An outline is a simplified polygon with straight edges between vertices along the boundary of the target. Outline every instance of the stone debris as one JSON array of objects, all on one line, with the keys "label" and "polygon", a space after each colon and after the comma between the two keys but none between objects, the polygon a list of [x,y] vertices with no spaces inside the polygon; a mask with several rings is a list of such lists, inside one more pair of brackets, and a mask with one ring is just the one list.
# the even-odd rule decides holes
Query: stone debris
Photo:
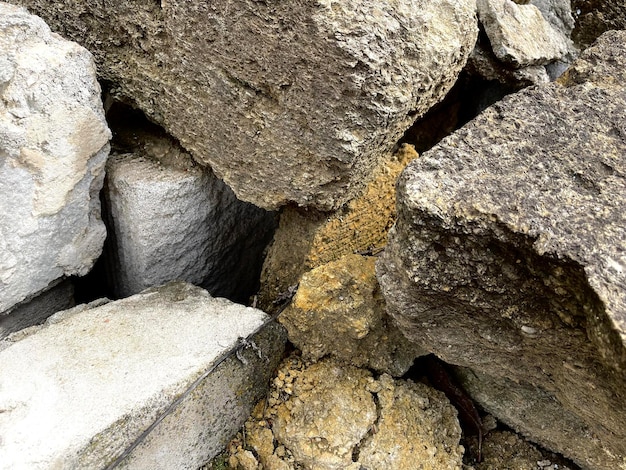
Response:
[{"label": "stone debris", "polygon": [[267,381],[284,352],[284,334],[281,327],[273,323],[254,337],[263,357],[251,350],[243,351],[247,358],[245,365],[231,352],[240,345],[240,338],[254,333],[268,318],[264,312],[212,297],[202,289],[181,282],[147,290],[140,294],[114,302],[102,301],[57,313],[41,327],[34,327],[6,339],[0,349],[0,467],[9,469],[102,468],[112,465],[130,469],[180,469],[197,468],[219,452],[248,417],[254,403],[265,394]]},{"label": "stone debris", "polygon": [[[490,386],[474,396],[485,409],[533,440],[574,460],[584,468],[613,469],[623,467],[626,454],[626,378],[626,291],[624,287],[626,224],[623,196],[626,192],[624,156],[626,147],[626,32],[610,32],[600,38],[594,47],[587,49],[557,83],[528,89],[506,97],[409,165],[398,182],[398,218],[378,267],[378,275],[390,312],[405,335],[449,363],[465,366],[491,377]],[[526,407],[510,399],[516,386],[524,389]],[[567,422],[577,423],[574,428],[565,426]],[[544,413],[548,404],[553,413]]]},{"label": "stone debris", "polygon": [[395,376],[400,376],[407,372],[416,357],[425,354],[423,350],[407,340],[395,326],[387,314],[384,300],[375,276],[375,256],[347,255],[334,262],[325,264],[304,274],[299,284],[297,292],[290,305],[279,315],[279,320],[287,329],[290,341],[302,351],[303,358],[308,361],[315,361],[327,356],[358,367],[366,367]]},{"label": "stone debris", "polygon": [[28,300],[51,287],[65,276],[87,274],[100,254],[105,236],[105,227],[101,220],[98,194],[102,186],[105,162],[108,155],[110,133],[105,120],[93,58],[87,50],[52,33],[45,23],[22,8],[0,2],[0,215],[0,315],[4,315],[21,301]]},{"label": "stone debris", "polygon": [[414,120],[442,99],[454,83],[476,41],[475,0],[384,0],[373,3],[357,0],[304,2],[295,0],[268,3],[246,0],[208,3],[204,0],[174,0],[138,3],[130,0],[78,4],[71,0],[57,1],[52,9],[48,0],[14,0],[44,18],[53,28],[88,48],[97,58],[101,78],[111,84],[112,95],[139,106],[149,118],[163,126],[198,161],[208,165],[235,191],[239,198],[270,210],[292,202],[325,210],[336,209],[357,195],[368,181],[371,172]]},{"label": "stone debris", "polygon": [[240,463],[249,457],[243,447],[243,434],[264,469],[291,470],[298,468],[319,470],[368,468],[372,470],[393,469],[397,470],[414,469],[417,461],[425,469],[434,470],[461,469],[462,448],[459,444],[461,432],[455,411],[443,394],[420,383],[393,379],[385,374],[376,379],[366,370],[339,364],[331,360],[325,360],[306,366],[299,357],[293,355],[286,359],[278,370],[267,400],[258,404],[238,440],[231,445],[230,468],[246,468]]},{"label": "stone debris", "polygon": [[518,68],[534,65],[544,65],[562,57],[568,52],[567,38],[554,29],[544,17],[539,9],[533,5],[518,5],[510,0],[477,0],[479,19],[484,27],[494,53],[499,60],[511,63]]}]

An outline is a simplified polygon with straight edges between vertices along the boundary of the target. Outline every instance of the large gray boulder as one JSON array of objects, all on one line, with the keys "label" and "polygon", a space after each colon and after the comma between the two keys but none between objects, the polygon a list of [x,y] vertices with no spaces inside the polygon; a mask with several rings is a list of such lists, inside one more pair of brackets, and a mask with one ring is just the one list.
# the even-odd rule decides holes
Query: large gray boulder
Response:
[{"label": "large gray boulder", "polygon": [[[390,312],[407,337],[448,362],[473,369],[487,388],[468,387],[485,408],[530,438],[575,460],[583,469],[617,469],[626,465],[626,218],[626,32],[610,32],[582,55],[557,83],[529,89],[507,97],[408,166],[398,184],[398,221],[390,236],[390,242],[378,266],[378,274]],[[521,408],[515,387],[523,389],[528,407]]]},{"label": "large gray boulder", "polygon": [[443,98],[453,84],[476,40],[475,0],[387,0],[375,2],[318,0],[269,2],[246,0],[211,2],[193,0],[94,2],[56,1],[51,9],[49,0],[13,0],[44,17],[55,30],[91,49],[97,59],[101,77],[111,83],[113,95],[130,100],[177,139],[197,160],[208,164],[235,192],[239,198],[270,210],[291,201],[324,209],[336,208],[351,198],[364,185],[371,170],[415,119]]},{"label": "large gray boulder", "polygon": [[[264,312],[211,296],[202,289],[179,282],[147,290],[140,294],[114,302],[103,300],[57,313],[44,326],[23,330],[0,344],[0,468],[13,470],[126,468],[131,469],[197,469],[218,453],[245,421],[257,400],[264,396],[270,376],[284,352],[285,336],[281,327],[273,322],[263,326],[269,317]],[[241,339],[249,337],[251,342],[243,344]]]},{"label": "large gray boulder", "polygon": [[52,33],[42,20],[15,6],[0,3],[0,215],[0,314],[42,291],[62,277],[87,274],[101,251],[105,236],[105,229],[100,217],[99,191],[103,184],[105,162],[108,154],[110,133],[105,120],[92,56],[87,50]]}]

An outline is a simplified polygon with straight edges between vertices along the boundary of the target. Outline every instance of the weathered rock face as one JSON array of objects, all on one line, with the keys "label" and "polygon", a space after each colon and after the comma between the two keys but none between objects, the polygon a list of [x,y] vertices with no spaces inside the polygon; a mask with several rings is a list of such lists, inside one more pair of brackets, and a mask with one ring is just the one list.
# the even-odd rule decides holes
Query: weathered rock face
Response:
[{"label": "weathered rock face", "polygon": [[46,289],[51,283],[65,276],[86,274],[100,253],[105,236],[105,228],[100,219],[100,204],[97,194],[102,186],[105,160],[108,154],[110,133],[105,121],[92,57],[87,50],[52,33],[42,20],[17,7],[0,2],[0,214],[0,313]]},{"label": "weathered rock face", "polygon": [[572,7],[577,11],[578,15],[575,28],[573,34],[575,41],[584,47],[589,46],[598,37],[603,33],[610,30],[621,30],[626,29],[626,4],[623,2],[618,2],[611,0],[572,0]]},{"label": "weathered rock face", "polygon": [[271,238],[275,224],[274,215],[247,203],[239,201],[228,187],[205,168],[194,165],[188,154],[178,152],[174,161],[172,147],[164,145],[169,151],[159,160],[134,154],[115,155],[108,160],[105,190],[111,236],[106,248],[109,273],[117,296],[123,297],[137,293],[146,288],[173,280],[184,280],[203,287],[213,294],[244,302],[255,289],[261,267],[263,251]]},{"label": "weathered rock face", "polygon": [[[215,455],[245,421],[253,406],[266,393],[266,385],[284,352],[284,330],[275,323],[260,329],[267,316],[264,312],[212,297],[202,289],[180,282],[150,289],[129,298],[114,302],[105,299],[58,313],[41,326],[19,332],[0,344],[0,467],[15,469],[77,468],[180,469],[196,468]],[[233,349],[241,346],[240,339],[251,335],[258,353],[250,348],[235,355]]]},{"label": "weathered rock face", "polygon": [[441,99],[454,82],[476,40],[475,0],[408,0],[375,2],[316,0],[265,3],[249,0],[210,3],[199,0],[171,0],[159,2],[94,2],[79,5],[69,0],[59,1],[50,9],[48,0],[14,0],[41,15],[56,30],[89,48],[98,60],[101,77],[114,84],[113,93],[136,103],[149,117],[164,126],[198,160],[209,164],[240,198],[271,210],[290,201],[327,210],[342,205],[358,191],[382,154],[381,149],[389,150],[411,122]]},{"label": "weathered rock face", "polygon": [[520,92],[504,99],[407,167],[399,182],[397,222],[377,272],[390,311],[406,335],[450,363],[470,367],[504,384],[508,380],[529,386],[538,398],[548,394],[564,415],[572,415],[584,425],[572,446],[572,435],[558,428],[547,438],[540,428],[538,416],[512,416],[507,423],[589,469],[614,469],[626,466],[626,314],[625,265],[626,216],[624,212],[626,133],[626,32],[610,32],[600,38],[557,83]]},{"label": "weathered rock face", "polygon": [[302,362],[289,357],[278,371],[268,402],[257,408],[246,425],[246,433],[264,468],[287,470],[302,468],[318,470],[346,469],[355,470],[362,468],[377,470],[389,469],[404,470],[414,469],[416,461],[426,470],[460,470],[463,449],[459,444],[461,430],[454,409],[443,394],[423,384],[393,379],[384,373],[379,379],[374,379],[369,371],[326,360],[304,367]]},{"label": "weathered rock face", "polygon": [[13,308],[9,315],[0,315],[0,340],[12,333],[28,327],[43,323],[49,317],[56,312],[70,308],[75,305],[74,298],[74,287],[71,280],[64,280],[27,302]]},{"label": "weathered rock face", "polygon": [[287,329],[290,341],[301,350],[305,360],[318,360],[326,356],[360,367],[366,367],[395,376],[402,376],[413,363],[414,359],[424,353],[422,349],[407,340],[387,316],[384,300],[375,276],[375,258],[356,255],[346,256],[335,262],[325,264],[303,275],[295,296],[287,309],[281,313],[279,320]]},{"label": "weathered rock face", "polygon": [[528,85],[546,83],[558,77],[572,61],[578,52],[570,37],[574,23],[569,0],[534,0],[530,2],[513,2],[509,0],[478,0],[478,16],[484,30],[470,56],[467,69],[470,73],[481,76],[488,80],[496,80],[514,89],[520,89]]},{"label": "weathered rock face", "polygon": [[533,5],[518,5],[509,0],[477,0],[479,18],[484,27],[496,57],[502,61],[509,62],[517,66],[543,65],[561,57],[567,52],[568,48],[564,37],[551,27],[550,23],[545,19],[539,9]]},{"label": "weathered rock face", "polygon": [[331,213],[325,213],[288,207],[284,208],[281,213],[279,226],[264,262],[261,278],[261,288],[259,294],[259,305],[266,311],[272,311],[275,307],[274,302],[291,287],[296,285],[306,271],[354,253],[378,253],[386,243],[388,231],[395,220],[395,181],[404,167],[413,159],[418,157],[414,147],[404,144],[393,155],[389,155],[372,173],[372,179],[359,195],[337,210]]}]

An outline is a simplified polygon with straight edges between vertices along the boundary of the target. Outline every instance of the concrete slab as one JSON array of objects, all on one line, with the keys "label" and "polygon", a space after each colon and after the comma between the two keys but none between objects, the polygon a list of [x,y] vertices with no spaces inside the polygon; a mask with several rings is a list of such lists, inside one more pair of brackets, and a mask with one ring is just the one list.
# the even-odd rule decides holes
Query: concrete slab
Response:
[{"label": "concrete slab", "polygon": [[264,312],[212,297],[205,290],[177,281],[116,302],[94,303],[57,313],[43,325],[10,337],[0,345],[0,469],[136,468],[169,469],[197,468],[217,453],[242,424],[254,404],[265,392],[270,375],[283,352],[285,334],[277,324],[263,329],[253,338],[260,351],[249,348],[236,355],[232,350],[241,344],[241,339],[255,332],[269,317]]}]

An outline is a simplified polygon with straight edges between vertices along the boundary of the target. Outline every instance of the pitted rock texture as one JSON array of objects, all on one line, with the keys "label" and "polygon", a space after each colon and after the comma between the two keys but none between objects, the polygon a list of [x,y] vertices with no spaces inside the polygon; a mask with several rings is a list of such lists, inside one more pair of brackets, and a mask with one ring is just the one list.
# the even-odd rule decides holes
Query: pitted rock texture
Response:
[{"label": "pitted rock texture", "polygon": [[43,16],[55,30],[89,48],[97,59],[101,78],[112,84],[112,94],[130,100],[177,139],[197,160],[209,164],[220,178],[233,188],[239,198],[272,210],[290,201],[327,210],[339,207],[360,190],[383,153],[389,151],[412,122],[444,97],[456,79],[474,45],[477,33],[474,0],[387,0],[376,2],[321,0],[266,2],[247,0],[208,3],[203,0],[171,0],[159,2],[90,2],[82,5],[70,0],[57,1],[52,9],[48,0],[13,0]]},{"label": "pitted rock texture", "polygon": [[314,361],[326,356],[359,367],[366,367],[400,377],[411,367],[415,358],[423,354],[423,350],[407,340],[397,328],[387,314],[384,300],[375,276],[375,257],[367,257],[355,254],[343,257],[337,261],[325,264],[304,274],[291,304],[281,313],[279,320],[287,329],[290,341],[301,350],[305,359]]},{"label": "pitted rock texture", "polygon": [[400,180],[398,192],[398,220],[377,269],[389,310],[406,336],[450,363],[465,366],[503,381],[519,382],[535,390],[536,395],[552,395],[552,404],[583,423],[585,431],[576,435],[575,446],[565,429],[555,429],[548,439],[537,425],[540,416],[512,417],[507,424],[540,442],[550,441],[550,448],[569,457],[584,468],[609,470],[626,466],[626,296],[626,219],[623,196],[626,192],[626,31],[603,34],[595,46],[585,51],[557,83],[525,90],[507,97],[408,166]]},{"label": "pitted rock texture", "polygon": [[[454,408],[443,394],[423,384],[393,379],[385,373],[376,380],[369,371],[339,364],[331,360],[326,360],[307,366],[297,357],[291,356],[285,360],[276,375],[268,400],[259,404],[246,424],[245,433],[264,468],[285,470],[304,469],[323,470],[342,469],[357,470],[363,468],[374,470],[413,470],[417,461],[424,470],[460,470],[463,447],[459,445],[461,431]],[[247,457],[241,449],[234,454],[231,464],[234,467]]]},{"label": "pitted rock texture", "polygon": [[71,275],[84,275],[90,270],[101,251],[106,231],[100,217],[100,203],[98,195],[104,178],[104,166],[109,150],[110,132],[105,121],[93,58],[87,50],[52,33],[41,19],[27,13],[25,9],[0,2],[0,214],[0,314],[43,291],[59,279]]},{"label": "pitted rock texture", "polygon": [[275,301],[291,287],[297,285],[302,275],[309,270],[354,253],[375,254],[381,251],[387,241],[387,234],[395,219],[395,183],[400,173],[409,162],[418,156],[413,146],[404,143],[397,151],[386,157],[383,161],[372,173],[372,179],[364,189],[353,199],[340,208],[330,213],[287,207],[281,211],[280,222],[263,265],[259,298],[259,305],[266,311],[270,312],[276,309]]}]

